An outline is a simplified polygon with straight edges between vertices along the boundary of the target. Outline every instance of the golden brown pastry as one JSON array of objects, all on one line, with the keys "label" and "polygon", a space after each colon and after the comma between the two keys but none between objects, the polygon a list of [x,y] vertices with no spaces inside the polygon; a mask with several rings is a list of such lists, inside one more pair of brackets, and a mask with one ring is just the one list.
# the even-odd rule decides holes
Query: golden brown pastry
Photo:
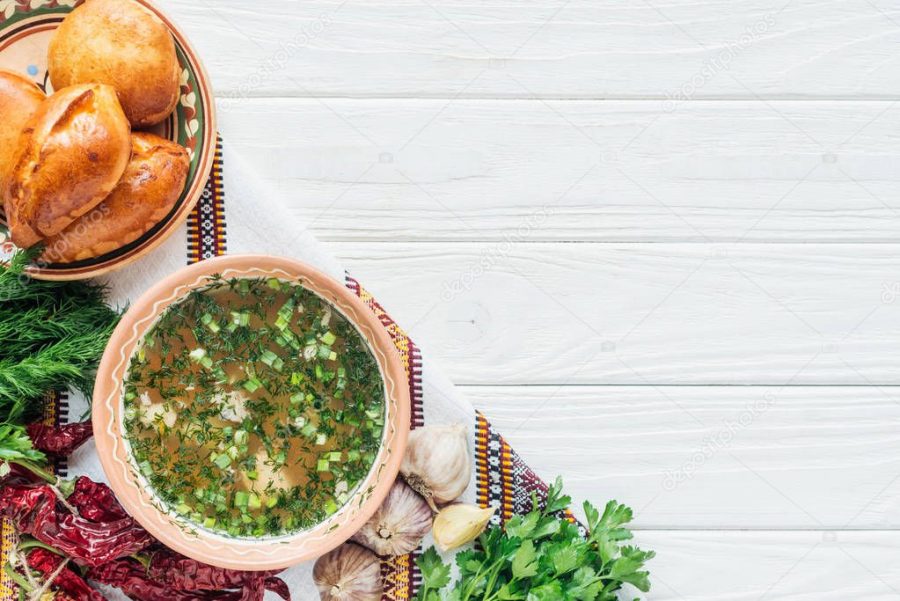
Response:
[{"label": "golden brown pastry", "polygon": [[18,139],[14,166],[10,174],[5,200],[8,220],[13,240],[20,247],[30,247],[41,239],[58,233],[105,198],[116,185],[128,164],[131,153],[130,128],[113,89],[106,85],[92,84],[75,86],[60,90],[45,100],[26,124]]},{"label": "golden brown pastry", "polygon": [[137,239],[164,218],[171,210],[183,192],[189,168],[188,152],[178,144],[148,133],[137,132],[132,134],[133,146],[132,158],[122,178],[111,194],[91,211],[75,221],[64,230],[46,241],[43,259],[52,263],[65,263],[96,257],[121,247]]},{"label": "golden brown pastry", "polygon": [[5,182],[12,169],[17,141],[20,134],[26,123],[45,98],[45,94],[30,80],[10,71],[0,70],[0,113],[3,125],[0,129],[0,190],[5,189]]},{"label": "golden brown pastry", "polygon": [[50,43],[48,57],[50,79],[56,89],[76,84],[94,82],[105,83],[116,88],[125,113],[134,127],[143,127],[160,122],[172,112],[179,98],[179,68],[173,38],[168,28],[158,17],[142,6],[131,0],[88,0],[67,16],[55,33]]}]

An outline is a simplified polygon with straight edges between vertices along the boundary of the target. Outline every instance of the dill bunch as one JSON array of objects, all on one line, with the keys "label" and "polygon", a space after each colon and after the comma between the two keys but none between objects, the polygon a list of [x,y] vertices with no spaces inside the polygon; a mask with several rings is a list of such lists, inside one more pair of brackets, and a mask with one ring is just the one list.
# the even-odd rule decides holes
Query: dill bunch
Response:
[{"label": "dill bunch", "polygon": [[40,254],[40,248],[17,252],[7,266],[0,266],[0,422],[21,422],[39,410],[41,400],[52,391],[71,389],[80,390],[90,399],[95,371],[109,337],[121,315],[104,303],[105,286],[87,282],[54,282],[32,279],[25,274],[25,267]]}]

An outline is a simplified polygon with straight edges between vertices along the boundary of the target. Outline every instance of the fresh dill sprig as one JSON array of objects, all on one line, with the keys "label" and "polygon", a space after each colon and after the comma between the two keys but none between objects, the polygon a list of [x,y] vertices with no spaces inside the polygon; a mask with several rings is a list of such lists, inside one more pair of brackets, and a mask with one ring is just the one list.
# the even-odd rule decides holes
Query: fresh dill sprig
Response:
[{"label": "fresh dill sprig", "polygon": [[88,399],[92,389],[94,373],[107,341],[121,315],[106,305],[104,299],[106,287],[86,282],[55,282],[32,279],[24,271],[36,257],[41,249],[16,252],[7,266],[0,266],[0,422],[20,422],[38,409],[40,401],[50,392],[72,388],[83,392]]}]

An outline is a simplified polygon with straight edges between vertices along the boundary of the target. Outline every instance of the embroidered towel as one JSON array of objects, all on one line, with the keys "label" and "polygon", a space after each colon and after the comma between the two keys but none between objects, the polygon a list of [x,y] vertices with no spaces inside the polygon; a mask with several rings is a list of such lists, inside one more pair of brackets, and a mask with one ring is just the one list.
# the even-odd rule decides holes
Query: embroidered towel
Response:
[{"label": "embroidered towel", "polygon": [[[189,263],[228,253],[265,253],[292,257],[309,263],[340,281],[361,297],[379,318],[390,335],[406,368],[412,401],[412,428],[427,424],[466,423],[470,434],[469,446],[474,456],[474,476],[462,500],[498,508],[493,521],[498,524],[513,515],[530,510],[532,491],[540,497],[546,492],[546,485],[534,474],[483,416],[472,407],[427,359],[416,345],[378,303],[304,227],[290,216],[282,199],[266,188],[220,139],[213,171],[202,197],[187,222],[162,245],[147,256],[104,278],[110,287],[112,303],[122,305],[137,297],[154,282]],[[420,578],[414,562],[417,553],[383,561],[384,601],[408,600],[414,597]],[[87,475],[98,480],[106,480],[91,442],[80,449],[57,468],[61,476]],[[50,424],[80,419],[87,410],[87,403],[72,394],[48,401],[45,417]],[[282,574],[296,600],[318,598],[311,576],[312,562],[292,568]],[[0,601],[12,601],[18,597],[7,575],[0,572]],[[4,524],[3,539],[5,549],[10,540],[9,526]],[[117,591],[109,591],[108,598],[123,599]],[[431,545],[430,539],[425,539],[424,549]]]}]

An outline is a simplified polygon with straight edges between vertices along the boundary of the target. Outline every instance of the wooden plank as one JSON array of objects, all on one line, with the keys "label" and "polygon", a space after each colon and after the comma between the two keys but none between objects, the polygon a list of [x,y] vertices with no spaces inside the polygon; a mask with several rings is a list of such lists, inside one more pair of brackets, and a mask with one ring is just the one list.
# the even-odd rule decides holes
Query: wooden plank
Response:
[{"label": "wooden plank", "polygon": [[222,110],[221,125],[227,140],[265,178],[289,199],[298,217],[326,240],[715,241],[894,242],[900,223],[896,191],[900,185],[900,108],[884,102],[693,102],[672,113],[662,113],[654,103],[636,102],[373,100],[332,100],[326,108],[313,99],[254,99]]},{"label": "wooden plank", "polygon": [[900,384],[900,302],[900,245],[739,244],[735,245],[680,244],[370,243],[332,243],[332,247],[351,270],[381,301],[458,384],[798,384],[881,385]]},{"label": "wooden plank", "polygon": [[893,532],[864,533],[848,532],[642,532],[636,537],[642,546],[655,549],[659,555],[650,564],[653,589],[647,599],[651,601],[807,601],[843,601],[849,599],[865,599],[869,601],[894,601],[900,596],[900,567],[894,559],[900,540],[900,534]]},{"label": "wooden plank", "polygon": [[461,0],[272,0],[262,5],[242,0],[161,0],[197,45],[213,75],[219,95],[379,96],[628,98],[811,97],[854,97],[881,98],[900,95],[899,8],[886,0],[811,1],[759,0],[736,2],[725,0],[670,0],[664,3],[599,3],[588,0],[541,0],[532,2]]},{"label": "wooden plank", "polygon": [[487,386],[465,387],[461,390],[491,421],[530,466],[547,480],[563,475],[567,490],[579,504],[586,499],[598,504],[612,497],[633,507],[640,529],[679,528],[722,529],[883,529],[900,527],[900,458],[894,450],[900,441],[900,388],[838,387]]}]

